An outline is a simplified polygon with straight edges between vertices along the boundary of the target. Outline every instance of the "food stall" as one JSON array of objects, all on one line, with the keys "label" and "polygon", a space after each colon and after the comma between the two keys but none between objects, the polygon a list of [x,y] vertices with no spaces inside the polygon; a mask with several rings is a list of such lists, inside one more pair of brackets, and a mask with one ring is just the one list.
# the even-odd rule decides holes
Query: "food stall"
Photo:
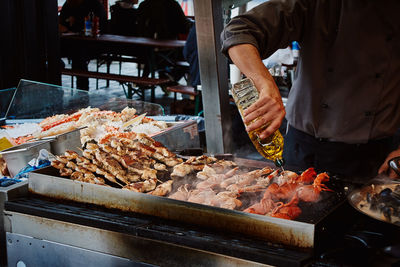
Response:
[{"label": "food stall", "polygon": [[[221,265],[256,266],[261,265],[300,266],[314,262],[339,262],[329,250],[337,251],[339,242],[346,242],[337,237],[344,236],[354,221],[361,222],[363,227],[356,229],[365,235],[369,219],[348,205],[347,195],[355,185],[332,176],[328,181],[324,174],[317,174],[312,170],[295,172],[276,169],[269,163],[233,157],[227,154],[189,154],[200,151],[189,149],[198,147],[197,124],[193,122],[172,123],[163,131],[149,136],[138,133],[125,132],[103,136],[94,143],[86,125],[77,125],[77,129],[65,133],[81,133],[64,143],[64,133],[53,132],[56,136],[50,140],[63,146],[49,146],[55,156],[52,165],[30,172],[28,181],[19,183],[7,189],[4,196],[4,241],[7,248],[8,266],[20,264],[39,266],[57,265],[74,266],[83,264],[94,266],[166,265],[170,266],[195,265]],[[24,103],[23,95],[29,95],[27,91],[32,90],[41,95],[45,92],[62,97],[47,109],[59,108],[61,102],[69,108],[56,111],[63,114],[64,123],[49,121],[53,126],[60,126],[76,116],[76,110],[88,110],[81,91],[27,81],[21,81],[9,109],[7,124],[41,121],[50,114],[40,114],[47,108],[36,108],[36,112],[27,111],[28,102],[18,109],[14,103]],[[123,106],[136,104],[136,113],[125,121],[135,123],[150,114],[157,118],[164,117],[162,111],[152,104],[113,99],[105,104],[102,98],[102,110],[107,110],[106,114],[121,114]],[[293,179],[304,188],[315,187],[317,176],[321,178],[317,200],[293,199],[294,189],[287,188],[288,195],[275,197],[274,184],[282,186]],[[388,227],[379,226],[382,231],[378,233],[387,238],[382,232],[390,230],[393,238],[397,234],[395,225],[387,222],[376,222],[372,219],[373,225],[381,223]],[[113,160],[121,160],[118,155],[122,157],[127,166],[121,169],[110,167]],[[141,149],[141,160],[134,164],[128,163],[127,156],[132,156]],[[88,117],[92,123],[97,117],[89,112]],[[125,134],[133,135],[132,140],[124,139]],[[395,262],[395,258],[387,256],[383,259]],[[89,103],[97,97],[89,95]],[[90,167],[96,167],[90,174]],[[52,102],[44,101],[45,106]],[[70,108],[73,102],[76,108]],[[120,110],[112,111],[117,106]]]},{"label": "food stall", "polygon": [[[64,146],[64,151],[57,152],[53,165],[29,173],[29,180],[24,186],[30,192],[16,198],[8,196],[4,210],[4,216],[8,265],[59,266],[130,266],[134,265],[153,266],[266,266],[343,265],[392,264],[398,261],[390,246],[398,243],[399,230],[397,225],[387,221],[380,221],[360,213],[348,204],[347,195],[358,185],[333,177],[326,178],[323,174],[312,174],[312,179],[298,183],[305,188],[318,188],[317,201],[296,200],[291,194],[277,197],[272,191],[275,185],[300,179],[306,170],[295,170],[286,165],[287,172],[278,170],[268,163],[230,157],[222,153],[228,145],[223,139],[228,124],[222,125],[224,105],[214,105],[222,94],[215,98],[213,93],[220,94],[219,90],[211,90],[225,83],[224,79],[213,77],[221,73],[203,65],[203,85],[206,102],[211,108],[205,107],[208,144],[212,153],[196,155],[180,154],[180,150],[199,147],[194,124],[178,127],[171,125],[165,133],[147,138],[137,134],[131,141],[120,142],[112,136],[109,140],[101,139],[96,142],[84,142],[83,146],[69,145]],[[87,99],[80,91],[63,89],[61,100],[59,94],[44,100],[46,108],[33,106],[33,110],[24,114],[32,114],[41,119],[48,117],[43,111],[52,110],[51,114],[65,114],[75,109],[66,108],[72,103],[81,108],[87,108],[96,95]],[[120,156],[133,155],[138,147],[144,148],[143,144],[151,148],[142,152],[152,170],[142,165],[135,167],[142,180],[138,182],[122,184],[124,179],[137,179],[126,175],[134,168],[123,159],[129,167],[111,170],[110,158],[118,160]],[[213,27],[214,24],[202,19],[201,15],[218,13],[221,9],[212,9],[221,1],[207,1],[204,5],[198,6],[196,17],[202,27]],[[31,104],[22,97],[15,106],[16,113]],[[137,114],[164,116],[162,111],[153,115],[147,108],[139,109],[136,105]],[[221,59],[210,54],[206,59],[223,66]],[[85,163],[85,171],[94,168],[90,173],[78,174]],[[198,199],[200,187],[208,194]],[[113,99],[110,104],[116,103],[119,108],[127,106]],[[145,181],[153,182],[150,189],[145,188]],[[206,36],[202,36],[200,48],[205,45]],[[316,177],[324,179],[323,183],[315,184]],[[205,29],[201,32],[215,33],[219,31]],[[166,158],[172,158],[172,164],[168,166]],[[102,111],[114,109],[103,106]],[[298,190],[288,188],[288,193]],[[38,83],[28,85],[36,88]],[[154,163],[163,163],[165,167]]]}]

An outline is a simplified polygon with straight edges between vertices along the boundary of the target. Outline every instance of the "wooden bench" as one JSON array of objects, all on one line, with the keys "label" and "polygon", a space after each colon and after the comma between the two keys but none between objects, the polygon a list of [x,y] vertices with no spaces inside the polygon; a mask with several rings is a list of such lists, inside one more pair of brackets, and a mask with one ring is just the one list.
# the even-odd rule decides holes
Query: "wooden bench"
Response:
[{"label": "wooden bench", "polygon": [[[144,63],[141,60],[136,57],[130,56],[125,56],[117,54],[103,54],[96,57],[96,71],[99,72],[99,69],[101,65],[106,64],[106,73],[110,73],[110,67],[112,62],[115,61],[119,62],[119,75],[121,75],[122,68],[122,64],[123,62],[132,63],[137,63],[138,65],[138,76],[142,75],[141,74],[141,69],[139,65]],[[106,82],[106,87],[109,87],[109,81],[111,81],[107,79]],[[98,89],[98,78],[96,81],[96,89]]]},{"label": "wooden bench", "polygon": [[139,77],[124,75],[113,74],[107,73],[88,71],[77,70],[67,69],[62,69],[60,74],[66,75],[91,78],[109,80],[113,80],[117,81],[123,85],[126,84],[128,89],[126,92],[124,87],[124,91],[127,98],[132,99],[133,95],[136,94],[141,97],[142,100],[145,100],[145,89],[151,89],[151,102],[154,102],[155,98],[154,90],[156,86],[162,86],[170,84],[172,82],[168,79],[160,78],[161,79],[143,77]]},{"label": "wooden bench", "polygon": [[191,86],[183,85],[176,85],[172,86],[168,86],[166,89],[167,91],[175,93],[174,94],[174,104],[176,103],[177,97],[177,93],[193,96],[195,100],[195,104],[194,115],[198,115],[200,106],[200,94],[195,87]]}]

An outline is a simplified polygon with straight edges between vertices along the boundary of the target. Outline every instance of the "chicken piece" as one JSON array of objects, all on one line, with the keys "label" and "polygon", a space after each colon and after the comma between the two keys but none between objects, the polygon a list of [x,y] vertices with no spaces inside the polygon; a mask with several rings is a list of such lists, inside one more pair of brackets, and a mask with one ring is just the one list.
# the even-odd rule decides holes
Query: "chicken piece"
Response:
[{"label": "chicken piece", "polygon": [[98,168],[95,164],[91,163],[82,163],[82,165],[81,166],[92,172],[96,172],[97,168]]},{"label": "chicken piece", "polygon": [[53,160],[51,163],[51,167],[52,166],[55,168],[60,170],[65,168],[65,164],[57,160]]},{"label": "chicken piece", "polygon": [[70,168],[74,170],[78,167],[77,166],[74,162],[70,161],[68,161],[66,165],[66,167]]},{"label": "chicken piece", "polygon": [[90,163],[90,160],[82,156],[78,156],[76,159],[77,164],[81,165],[82,164],[86,164]]},{"label": "chicken piece", "polygon": [[167,166],[165,164],[159,163],[154,163],[153,166],[153,168],[157,170],[158,171],[167,171]]},{"label": "chicken piece", "polygon": [[149,179],[143,182],[138,182],[129,184],[123,187],[123,189],[125,189],[137,192],[142,192],[140,193],[151,191],[155,189],[156,187],[157,179]]},{"label": "chicken piece", "polygon": [[99,148],[99,146],[95,143],[86,143],[86,149],[92,151],[98,150]]},{"label": "chicken piece", "polygon": [[216,194],[212,189],[208,188],[203,190],[196,189],[191,191],[187,201],[200,204],[208,205],[212,205],[212,201]]},{"label": "chicken piece", "polygon": [[238,166],[237,165],[236,163],[232,161],[222,160],[218,160],[218,161],[214,163],[211,165],[209,166],[217,173],[223,173],[228,172],[226,171],[234,168]]},{"label": "chicken piece", "polygon": [[242,204],[243,203],[239,200],[237,198],[238,195],[234,193],[227,191],[223,192],[220,192],[212,199],[211,204],[214,206],[229,209],[235,209],[236,207],[240,207]]},{"label": "chicken piece", "polygon": [[199,179],[203,180],[207,180],[208,179],[212,176],[217,174],[215,170],[212,168],[206,165],[205,165],[202,171],[197,173],[196,177]]},{"label": "chicken piece", "polygon": [[171,174],[171,177],[184,177],[193,172],[194,171],[193,166],[185,162],[174,166],[173,171]]},{"label": "chicken piece", "polygon": [[56,156],[56,159],[64,164],[67,164],[69,161],[66,156]]},{"label": "chicken piece", "polygon": [[148,194],[159,196],[164,196],[171,192],[172,188],[172,186],[173,180],[169,180],[157,186],[155,190],[152,191]]},{"label": "chicken piece", "polygon": [[83,151],[83,156],[88,159],[93,160],[95,157],[94,152],[86,149],[86,150]]},{"label": "chicken piece", "polygon": [[168,196],[168,198],[184,201],[188,201],[187,200],[190,194],[190,191],[187,189],[191,186],[188,184],[184,184],[179,187],[176,192]]},{"label": "chicken piece", "polygon": [[65,154],[66,158],[69,160],[74,160],[78,158],[79,156],[80,155],[76,152],[71,150],[66,150],[64,154]]},{"label": "chicken piece", "polygon": [[64,169],[60,169],[60,175],[64,177],[68,177],[72,175],[73,171],[72,169],[68,168],[62,168]]},{"label": "chicken piece", "polygon": [[74,171],[70,176],[72,180],[83,180],[84,176],[84,174],[83,173],[78,171]]}]

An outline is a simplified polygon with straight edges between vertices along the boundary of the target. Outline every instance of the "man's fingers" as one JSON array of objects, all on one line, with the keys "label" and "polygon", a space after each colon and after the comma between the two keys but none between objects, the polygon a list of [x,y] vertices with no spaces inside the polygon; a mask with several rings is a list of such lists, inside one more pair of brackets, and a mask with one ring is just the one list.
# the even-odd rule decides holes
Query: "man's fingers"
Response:
[{"label": "man's fingers", "polygon": [[279,130],[279,126],[280,124],[275,121],[273,122],[264,130],[262,132],[259,137],[262,139],[265,139],[272,135],[278,128]]}]

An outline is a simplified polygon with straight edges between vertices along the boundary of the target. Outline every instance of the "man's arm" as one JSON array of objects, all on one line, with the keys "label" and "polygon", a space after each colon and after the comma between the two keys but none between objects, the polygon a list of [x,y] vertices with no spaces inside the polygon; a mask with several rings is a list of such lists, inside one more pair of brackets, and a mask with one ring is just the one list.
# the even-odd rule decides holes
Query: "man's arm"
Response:
[{"label": "man's arm", "polygon": [[[264,125],[268,124],[268,127],[260,134],[260,138],[264,139],[271,135],[276,130],[279,128],[286,113],[284,108],[279,90],[273,78],[263,63],[256,47],[250,44],[241,44],[230,48],[229,47],[228,53],[231,59],[244,75],[252,80],[259,92],[259,99],[255,103],[245,110],[244,115],[244,121],[247,126],[246,131],[252,131]],[[256,117],[256,121],[252,122]]]}]

